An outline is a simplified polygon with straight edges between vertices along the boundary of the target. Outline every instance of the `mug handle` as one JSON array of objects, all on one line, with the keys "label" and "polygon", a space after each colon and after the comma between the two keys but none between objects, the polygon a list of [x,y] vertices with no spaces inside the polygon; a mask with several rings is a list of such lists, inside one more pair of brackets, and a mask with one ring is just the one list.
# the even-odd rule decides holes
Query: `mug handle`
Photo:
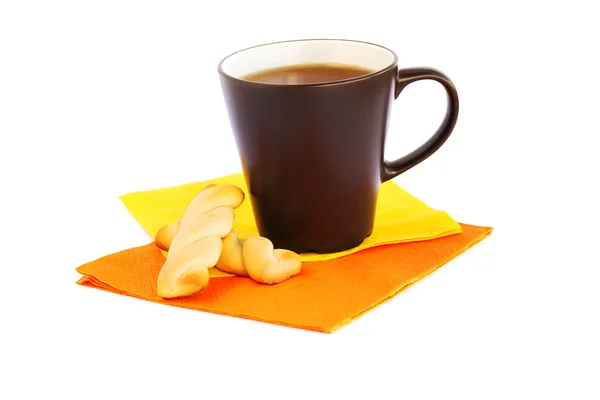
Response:
[{"label": "mug handle", "polygon": [[382,182],[389,180],[405,172],[425,160],[439,149],[449,137],[453,130],[458,117],[459,105],[458,95],[455,87],[451,80],[440,71],[430,68],[408,68],[399,70],[395,88],[395,98],[398,98],[403,89],[411,83],[421,80],[433,80],[438,82],[443,86],[446,91],[448,100],[446,114],[443,121],[437,131],[423,144],[415,150],[399,159],[390,162],[384,161],[382,171]]}]

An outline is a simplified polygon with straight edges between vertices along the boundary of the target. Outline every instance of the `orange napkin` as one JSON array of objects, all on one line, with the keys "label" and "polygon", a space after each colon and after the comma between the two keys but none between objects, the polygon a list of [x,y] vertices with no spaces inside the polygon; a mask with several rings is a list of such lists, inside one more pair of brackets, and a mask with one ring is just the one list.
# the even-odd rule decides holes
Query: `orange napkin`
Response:
[{"label": "orange napkin", "polygon": [[461,224],[462,232],[436,239],[372,247],[350,255],[329,260],[304,263],[302,272],[293,278],[273,286],[259,284],[250,279],[230,276],[211,280],[208,288],[201,293],[185,298],[163,300],[156,295],[156,282],[159,271],[165,260],[164,255],[154,243],[118,252],[81,266],[76,270],[83,275],[77,283],[158,303],[250,319],[322,332],[332,332],[395,295],[404,288],[422,278],[491,234],[492,228]]}]

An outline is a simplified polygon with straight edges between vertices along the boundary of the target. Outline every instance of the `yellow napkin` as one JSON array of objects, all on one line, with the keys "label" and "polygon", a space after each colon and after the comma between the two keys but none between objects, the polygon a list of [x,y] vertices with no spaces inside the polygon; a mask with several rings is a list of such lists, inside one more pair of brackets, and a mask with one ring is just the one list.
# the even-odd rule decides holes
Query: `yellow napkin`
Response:
[{"label": "yellow napkin", "polygon": [[[304,262],[328,260],[355,253],[361,250],[385,244],[427,240],[462,232],[461,226],[444,211],[435,210],[405,191],[392,181],[382,183],[379,193],[373,232],[361,245],[346,251],[327,254],[305,253],[300,255]],[[127,209],[143,228],[154,238],[157,231],[164,225],[169,224],[182,215],[190,203],[207,184],[232,184],[238,186],[247,194],[248,190],[243,175],[239,173],[206,181],[165,188],[126,194],[120,197]],[[236,210],[234,228],[242,238],[258,234],[249,198]]]}]

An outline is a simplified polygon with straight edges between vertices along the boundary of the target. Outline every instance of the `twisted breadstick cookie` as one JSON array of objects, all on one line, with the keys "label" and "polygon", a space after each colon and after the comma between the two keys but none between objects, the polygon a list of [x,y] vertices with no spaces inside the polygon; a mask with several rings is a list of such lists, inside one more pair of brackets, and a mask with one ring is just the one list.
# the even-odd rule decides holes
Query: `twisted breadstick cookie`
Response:
[{"label": "twisted breadstick cookie", "polygon": [[156,235],[156,243],[161,249],[169,251],[166,262],[160,272],[157,285],[158,295],[164,298],[185,296],[199,292],[208,286],[209,276],[208,269],[214,266],[225,272],[245,277],[250,277],[259,283],[274,284],[285,280],[299,273],[301,268],[301,259],[297,254],[291,251],[273,248],[272,242],[265,238],[257,236],[239,240],[237,232],[233,230],[234,214],[233,209],[241,206],[245,196],[242,190],[233,185],[209,185],[203,189],[187,208],[183,216],[172,224],[162,227]]},{"label": "twisted breadstick cookie", "polygon": [[257,282],[267,284],[276,284],[296,275],[300,272],[302,263],[299,255],[291,251],[282,249],[274,249],[273,243],[265,237],[254,236],[245,240],[242,247],[244,265],[250,277]]},{"label": "twisted breadstick cookie", "polygon": [[179,232],[181,225],[182,217],[176,219],[174,223],[169,225],[166,225],[160,228],[156,235],[155,241],[158,247],[166,251],[168,251],[175,235]]},{"label": "twisted breadstick cookie", "polygon": [[275,249],[272,242],[266,238],[258,236],[250,237],[246,239],[238,239],[237,231],[233,230],[223,239],[223,247],[221,255],[216,265],[220,270],[240,276],[248,276],[259,283],[268,284],[275,284],[284,281],[300,272],[302,263],[299,255],[289,250]]},{"label": "twisted breadstick cookie", "polygon": [[157,234],[156,242],[169,250],[166,261],[159,273],[157,284],[157,294],[163,298],[172,298],[190,295],[201,291],[208,286],[209,276],[208,269],[215,266],[221,254],[222,246],[222,238],[228,235],[232,230],[234,219],[233,208],[239,207],[245,198],[242,190],[233,185],[210,185],[201,190],[197,197],[191,202],[177,227],[177,222],[170,227],[163,227]]},{"label": "twisted breadstick cookie", "polygon": [[230,273],[239,276],[248,277],[249,275],[244,264],[242,249],[242,245],[245,240],[238,238],[238,234],[233,228],[230,233],[222,240],[223,248],[219,259],[217,262],[216,267],[222,271]]}]

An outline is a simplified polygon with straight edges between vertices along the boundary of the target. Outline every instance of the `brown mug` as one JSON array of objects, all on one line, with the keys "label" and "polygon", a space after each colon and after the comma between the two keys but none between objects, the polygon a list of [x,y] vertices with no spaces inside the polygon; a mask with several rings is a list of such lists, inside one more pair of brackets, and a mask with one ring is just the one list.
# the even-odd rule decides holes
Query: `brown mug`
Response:
[{"label": "brown mug", "polygon": [[[393,178],[422,162],[440,148],[449,137],[457,121],[459,106],[457,91],[449,78],[439,71],[431,68],[398,69],[398,58],[394,52],[382,46],[358,41],[330,39],[310,39],[279,42],[248,48],[229,55],[219,63],[218,69],[223,93],[259,233],[272,241],[275,247],[301,252],[331,253],[346,250],[359,245],[372,233],[379,187],[381,183]],[[437,81],[445,88],[448,99],[446,115],[437,131],[424,144],[398,160],[387,162],[384,158],[384,148],[391,103],[409,83],[426,79]],[[289,65],[310,63],[360,66],[372,72],[354,78],[309,84],[277,84],[252,81],[244,78],[256,72]]]}]

